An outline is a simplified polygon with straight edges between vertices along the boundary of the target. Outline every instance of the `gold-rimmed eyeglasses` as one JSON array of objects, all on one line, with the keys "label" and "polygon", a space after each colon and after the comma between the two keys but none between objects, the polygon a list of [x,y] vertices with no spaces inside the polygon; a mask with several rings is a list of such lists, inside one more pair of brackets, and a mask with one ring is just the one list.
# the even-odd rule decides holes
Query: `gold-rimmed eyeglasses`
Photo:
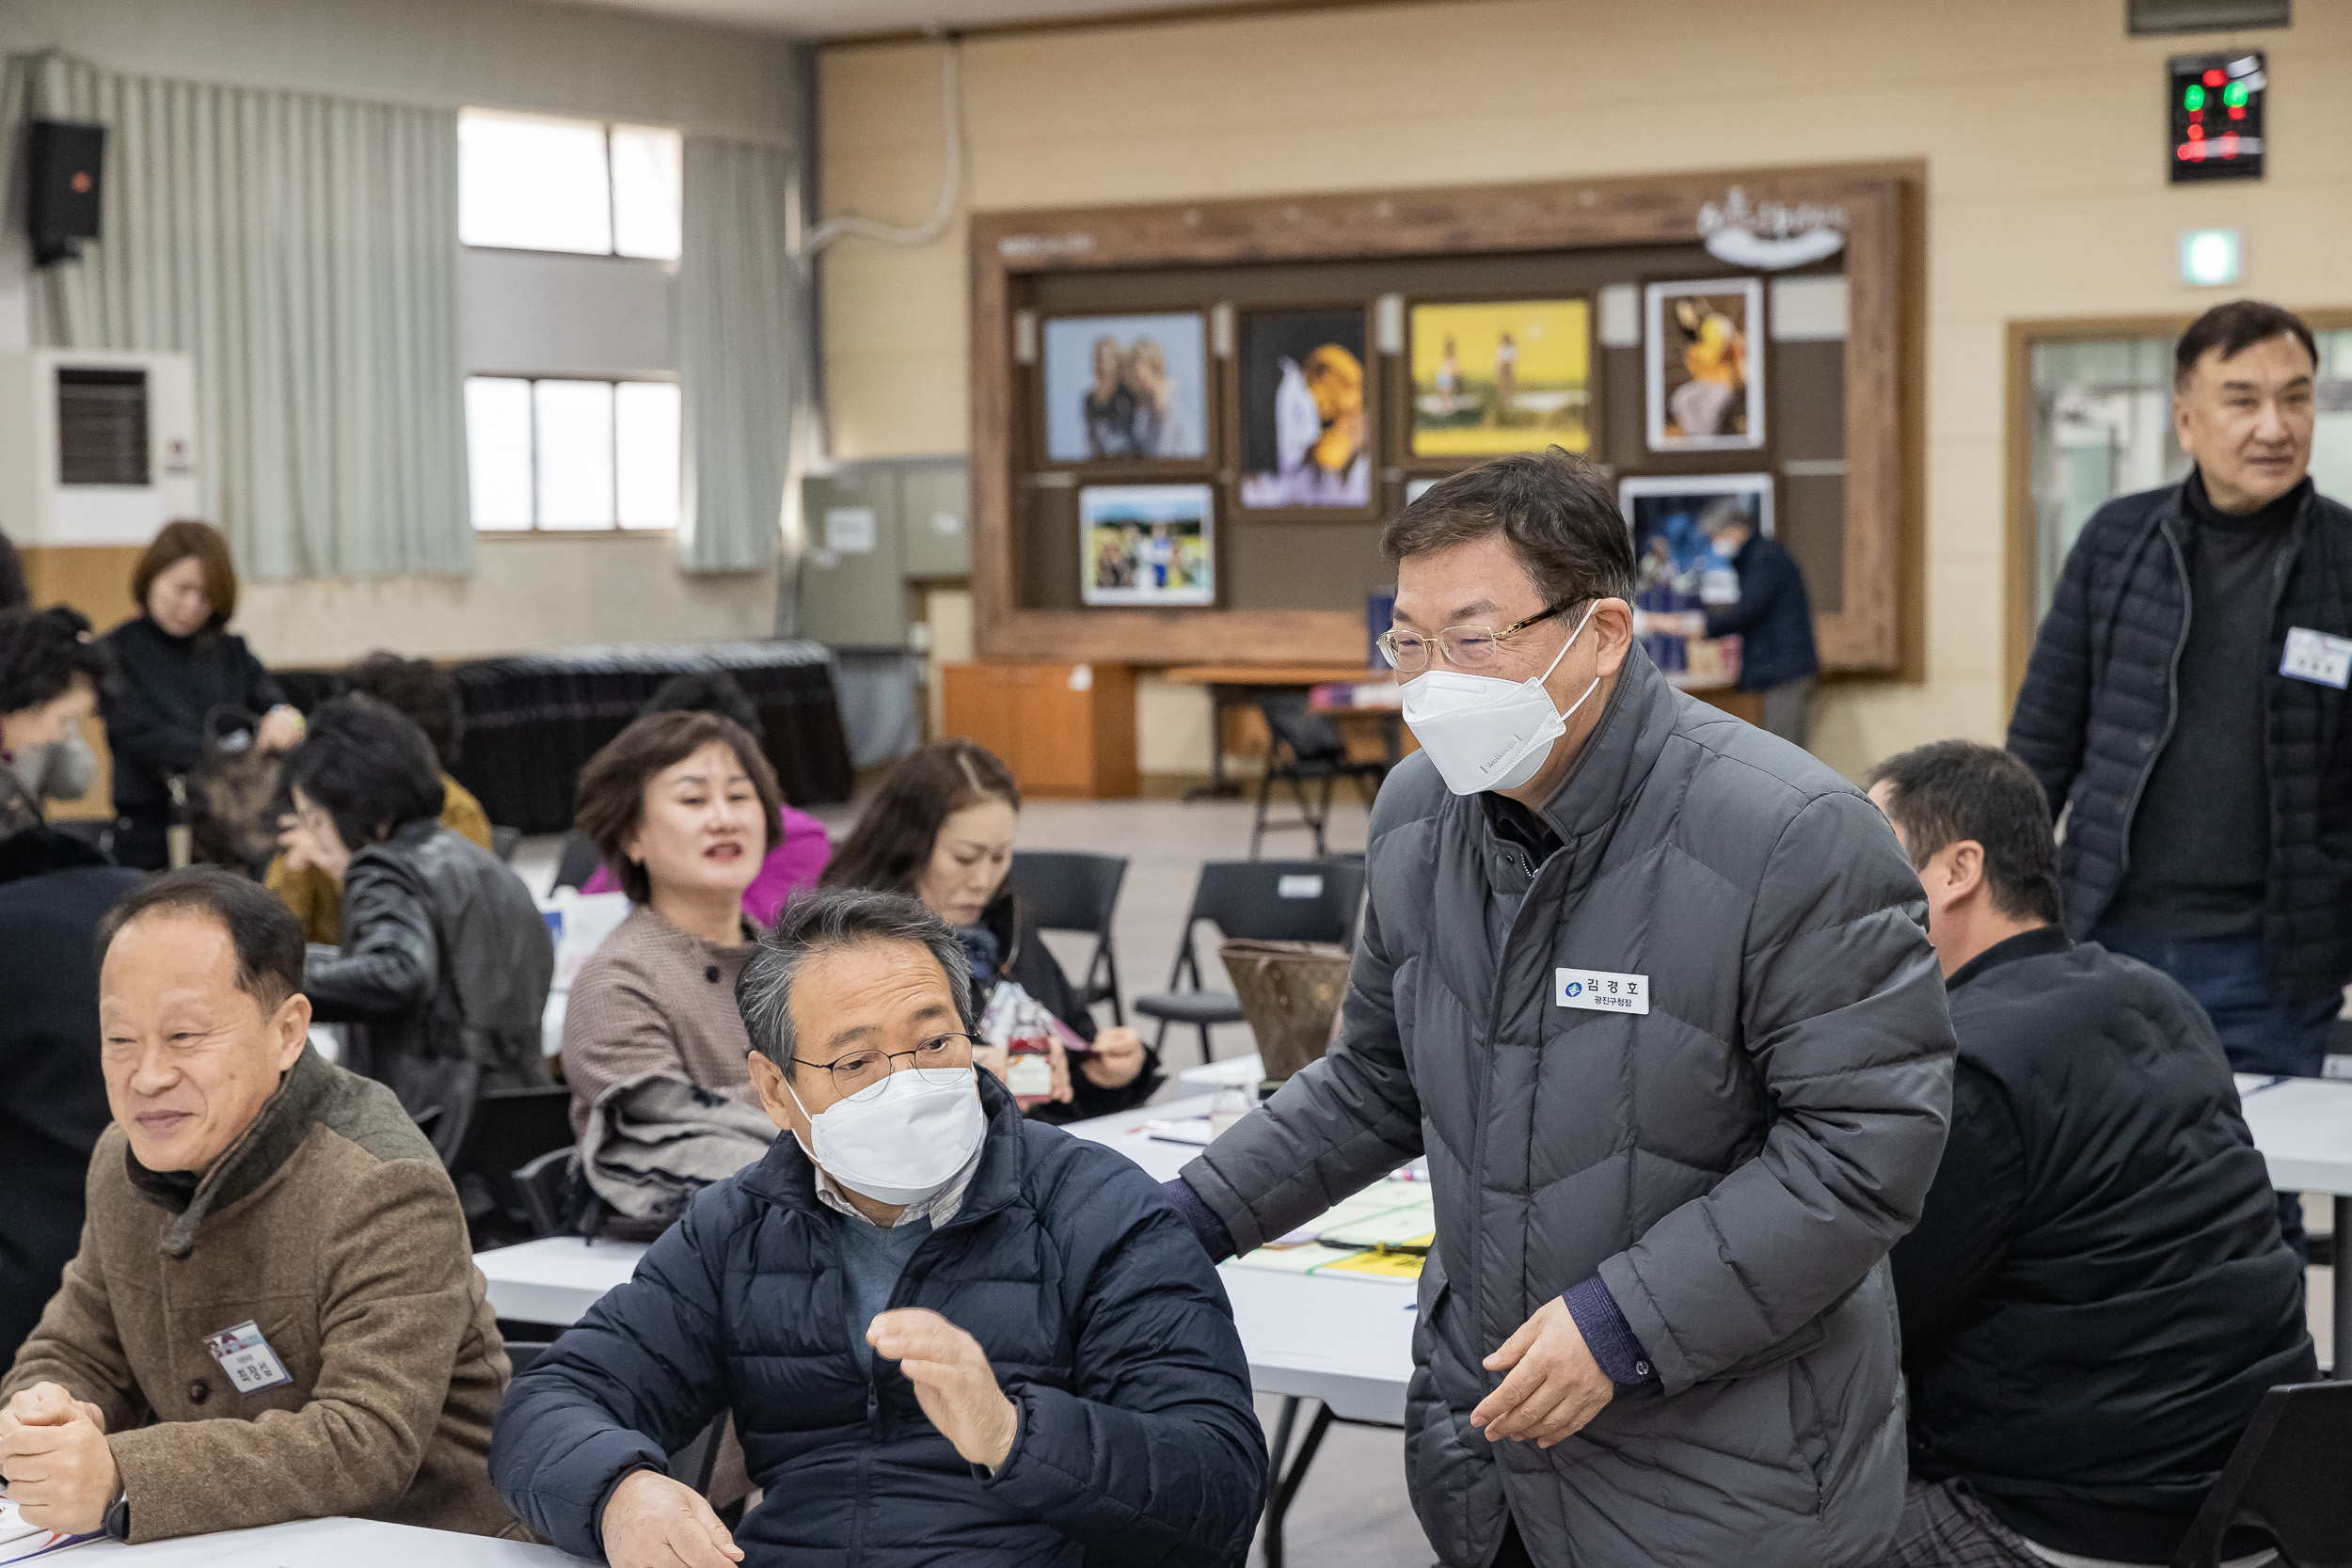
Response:
[{"label": "gold-rimmed eyeglasses", "polygon": [[975,1042],[970,1035],[951,1032],[924,1039],[914,1050],[891,1053],[873,1048],[853,1051],[830,1062],[818,1062],[794,1055],[790,1060],[811,1069],[830,1071],[836,1095],[846,1100],[880,1086],[895,1071],[891,1064],[900,1058],[911,1058],[916,1072],[960,1072],[970,1065]]},{"label": "gold-rimmed eyeglasses", "polygon": [[1380,636],[1376,643],[1391,665],[1404,674],[1418,674],[1429,667],[1433,644],[1438,648],[1449,664],[1465,670],[1478,670],[1491,665],[1502,643],[1525,629],[1557,616],[1572,607],[1574,601],[1561,601],[1537,613],[1499,629],[1483,624],[1445,627],[1432,637],[1393,627]]}]

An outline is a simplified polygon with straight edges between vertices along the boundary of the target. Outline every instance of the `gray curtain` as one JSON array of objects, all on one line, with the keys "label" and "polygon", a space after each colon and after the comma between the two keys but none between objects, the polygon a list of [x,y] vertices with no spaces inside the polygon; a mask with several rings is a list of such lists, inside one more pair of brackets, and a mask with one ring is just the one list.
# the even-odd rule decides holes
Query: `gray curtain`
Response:
[{"label": "gray curtain", "polygon": [[199,403],[199,475],[205,511],[227,531],[242,567],[261,579],[469,571],[474,548],[468,491],[459,343],[456,132],[453,112],[109,72],[59,55],[12,57],[9,73],[37,115],[103,122],[109,129],[100,242],[44,273],[47,339],[58,346],[182,352],[193,356]]},{"label": "gray curtain", "polygon": [[789,251],[798,163],[789,149],[691,136],[684,143],[683,242],[676,293],[676,346],[685,418],[685,496],[678,539],[681,568],[701,573],[765,568],[778,555],[799,400],[806,396],[799,272]]}]

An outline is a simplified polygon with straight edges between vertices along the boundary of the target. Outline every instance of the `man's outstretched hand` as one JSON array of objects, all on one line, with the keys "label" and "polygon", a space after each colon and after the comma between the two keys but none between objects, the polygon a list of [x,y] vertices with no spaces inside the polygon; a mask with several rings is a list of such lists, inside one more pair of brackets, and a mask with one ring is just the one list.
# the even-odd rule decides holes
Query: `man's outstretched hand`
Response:
[{"label": "man's outstretched hand", "polygon": [[1470,1413],[1471,1424],[1483,1428],[1489,1441],[1532,1439],[1546,1449],[1585,1426],[1613,1398],[1614,1383],[1597,1365],[1564,1300],[1554,1296],[1482,1363],[1488,1370],[1509,1370],[1509,1376]]}]

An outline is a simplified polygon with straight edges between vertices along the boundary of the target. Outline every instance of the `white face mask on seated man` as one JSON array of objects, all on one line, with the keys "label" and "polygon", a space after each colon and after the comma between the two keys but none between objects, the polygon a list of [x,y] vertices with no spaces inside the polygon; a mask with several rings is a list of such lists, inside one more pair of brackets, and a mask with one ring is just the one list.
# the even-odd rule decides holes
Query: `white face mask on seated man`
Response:
[{"label": "white face mask on seated man", "polygon": [[957,1042],[935,1050],[943,1061],[961,1053],[962,1065],[923,1066],[920,1053],[934,1051],[935,1041],[918,1046],[915,1066],[906,1070],[873,1069],[882,1074],[866,1086],[811,1116],[787,1078],[786,1088],[808,1120],[808,1135],[793,1130],[809,1159],[844,1186],[887,1204],[909,1205],[929,1201],[969,1162],[986,1132],[967,1036],[939,1036],[939,1041]]}]

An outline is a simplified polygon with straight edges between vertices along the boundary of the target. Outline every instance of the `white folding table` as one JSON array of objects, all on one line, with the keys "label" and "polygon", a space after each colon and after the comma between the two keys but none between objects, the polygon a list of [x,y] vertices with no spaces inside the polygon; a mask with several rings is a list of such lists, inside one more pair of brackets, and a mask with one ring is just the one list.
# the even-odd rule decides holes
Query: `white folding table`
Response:
[{"label": "white folding table", "polygon": [[2240,1075],[2237,1081],[2246,1119],[2258,1149],[2265,1155],[2273,1185],[2280,1191],[2326,1192],[2332,1196],[2335,1254],[2331,1310],[2333,1376],[2352,1377],[2352,1286],[2347,1286],[2345,1248],[2352,1236],[2352,1082],[2320,1078],[2270,1078]]},{"label": "white folding table", "polygon": [[551,1546],[353,1518],[332,1517],[129,1545],[105,1540],[82,1543],[59,1560],[76,1566],[104,1562],[119,1568],[305,1568],[330,1561],[338,1568],[410,1568],[424,1562],[438,1568],[573,1568],[586,1561]]}]

